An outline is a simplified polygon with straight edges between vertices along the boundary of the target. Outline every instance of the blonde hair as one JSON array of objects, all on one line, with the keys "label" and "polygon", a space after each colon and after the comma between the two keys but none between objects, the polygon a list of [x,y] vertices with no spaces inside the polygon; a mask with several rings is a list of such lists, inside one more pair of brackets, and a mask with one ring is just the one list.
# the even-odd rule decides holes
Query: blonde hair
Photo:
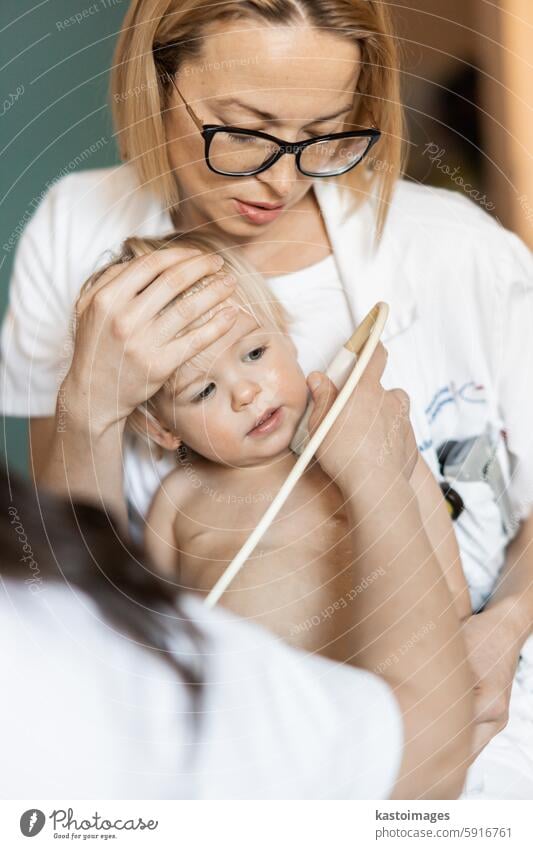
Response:
[{"label": "blonde hair", "polygon": [[[237,279],[237,286],[230,298],[206,315],[188,324],[182,334],[200,326],[216,311],[225,307],[230,301],[251,313],[259,326],[270,328],[284,335],[288,332],[292,318],[288,311],[271,293],[262,275],[248,262],[233,250],[226,247],[220,238],[199,232],[185,233],[174,232],[161,238],[140,237],[131,237],[125,240],[119,252],[87,280],[81,290],[82,294],[92,288],[109,268],[158,251],[179,245],[185,247],[201,249],[207,254],[218,253],[224,258],[224,264],[219,271],[233,273]],[[175,384],[175,375],[172,375],[155,395],[129,416],[127,423],[129,429],[147,439],[145,428],[140,425],[138,411],[144,416],[151,415],[150,408],[154,409],[154,400],[160,392],[173,393]],[[177,295],[165,309],[169,308],[172,304],[191,295],[205,284],[205,280],[201,280]],[[201,351],[187,361],[191,364],[202,369],[204,355]]]},{"label": "blonde hair", "polygon": [[253,17],[263,20],[267,25],[303,23],[335,33],[357,44],[361,52],[361,71],[352,115],[347,120],[353,125],[369,122],[381,130],[380,161],[371,156],[359,167],[338,178],[339,182],[351,190],[354,210],[364,202],[375,185],[377,198],[376,217],[376,238],[381,238],[395,184],[403,172],[405,161],[405,124],[400,95],[400,77],[398,49],[387,4],[378,0],[186,0],[131,0],[115,50],[111,80],[111,103],[121,156],[134,164],[142,184],[149,184],[171,210],[177,207],[180,199],[167,152],[164,122],[164,114],[171,99],[171,83],[167,77],[176,75],[185,60],[195,59],[200,54],[206,27],[216,21]]}]

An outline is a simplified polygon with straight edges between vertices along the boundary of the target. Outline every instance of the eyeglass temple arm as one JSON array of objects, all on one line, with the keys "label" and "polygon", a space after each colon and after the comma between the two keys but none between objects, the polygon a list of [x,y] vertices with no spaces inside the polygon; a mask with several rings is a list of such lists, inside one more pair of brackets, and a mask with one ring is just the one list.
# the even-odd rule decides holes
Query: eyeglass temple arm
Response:
[{"label": "eyeglass temple arm", "polygon": [[187,112],[199,130],[202,131],[203,129],[203,123],[195,113],[186,101],[179,89],[172,75],[168,72],[166,72],[166,77],[172,84],[179,96],[185,106]]}]

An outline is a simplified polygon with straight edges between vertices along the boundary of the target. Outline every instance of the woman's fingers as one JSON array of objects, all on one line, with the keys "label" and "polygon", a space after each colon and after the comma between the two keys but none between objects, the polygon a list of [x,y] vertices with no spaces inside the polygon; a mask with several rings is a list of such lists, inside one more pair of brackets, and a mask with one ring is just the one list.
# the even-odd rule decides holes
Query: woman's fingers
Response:
[{"label": "woman's fingers", "polygon": [[[164,298],[164,302],[157,311],[150,326],[150,333],[155,333],[158,340],[156,344],[160,345],[171,339],[186,328],[188,324],[195,321],[218,304],[230,296],[234,292],[237,280],[233,274],[220,272],[203,278],[194,284],[180,296],[173,296],[169,304],[168,289],[166,285],[156,293],[155,303],[160,304]],[[145,316],[138,310],[138,321],[144,323]],[[150,306],[150,312],[153,312],[154,302]],[[157,282],[152,286],[160,286]],[[139,309],[135,304],[135,310]]]},{"label": "woman's fingers", "polygon": [[92,301],[97,291],[110,283],[114,279],[123,273],[126,264],[116,264],[106,270],[101,276],[96,283],[88,288],[86,288],[87,284],[85,284],[76,302],[76,315],[80,317]]},{"label": "woman's fingers", "polygon": [[158,279],[169,289],[167,302],[200,278],[216,271],[222,266],[224,260],[216,254],[207,254],[199,250],[180,247],[161,250],[136,258],[128,262],[113,266],[105,272],[97,282],[83,297],[91,301],[98,299],[108,311],[121,307],[135,299]]},{"label": "woman's fingers", "polygon": [[202,325],[170,342],[161,349],[161,356],[164,357],[165,369],[169,374],[220,338],[231,328],[235,321],[239,312],[238,308],[234,306],[229,306],[215,312],[213,316]]},{"label": "woman's fingers", "polygon": [[374,383],[379,383],[383,375],[387,363],[388,355],[387,351],[381,342],[379,342],[370,360],[361,382]]},{"label": "woman's fingers", "polygon": [[[160,275],[139,294],[133,295],[130,300],[124,300],[124,293],[131,292],[138,287],[140,277],[135,278],[137,282],[132,284],[130,277],[126,277],[124,271],[116,275],[104,285],[98,288],[91,300],[78,306],[77,311],[78,317],[90,304],[97,317],[97,323],[103,327],[107,322],[113,333],[124,341],[132,338],[139,330],[144,334],[152,322],[164,308],[183,291],[199,280],[213,273],[221,265],[214,255],[201,254],[193,258],[176,263]],[[128,269],[133,273],[133,262]]]},{"label": "woman's fingers", "polygon": [[204,254],[175,263],[160,274],[134,298],[128,308],[129,314],[133,323],[140,320],[145,322],[155,317],[178,296],[194,285],[203,285],[203,278],[210,278],[219,273],[224,261],[218,254]]},{"label": "woman's fingers", "polygon": [[235,291],[236,279],[232,274],[212,277],[209,281],[190,296],[178,299],[160,314],[150,327],[150,332],[154,334],[155,345],[160,347],[184,332],[191,325],[203,324],[211,317],[210,312],[216,308],[221,309],[223,302]]},{"label": "woman's fingers", "polygon": [[[130,297],[143,292],[155,281],[167,286],[169,290],[169,299],[187,288],[202,277],[213,273],[221,268],[224,261],[219,255],[214,253],[209,254],[198,250],[180,248],[155,251],[151,254],[132,260],[127,286],[123,287]],[[167,253],[173,253],[174,257],[165,257]]]},{"label": "woman's fingers", "polygon": [[473,736],[471,747],[471,755],[470,764],[474,761],[497,733],[498,733],[503,729],[504,725],[500,727],[495,721],[486,721],[474,725]]},{"label": "woman's fingers", "polygon": [[90,301],[104,288],[109,290],[113,281],[120,277],[120,287],[113,286],[115,297],[120,294],[129,298],[149,284],[151,280],[170,266],[180,260],[194,257],[201,254],[201,250],[178,247],[153,252],[125,262],[113,264],[102,274],[94,285],[82,295],[82,301]]}]

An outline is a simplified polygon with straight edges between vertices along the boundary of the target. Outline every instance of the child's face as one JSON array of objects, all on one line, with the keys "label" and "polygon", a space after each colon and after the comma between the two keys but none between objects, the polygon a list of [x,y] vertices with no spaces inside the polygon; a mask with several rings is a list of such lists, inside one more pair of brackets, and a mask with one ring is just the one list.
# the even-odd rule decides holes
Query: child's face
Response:
[{"label": "child's face", "polygon": [[[306,380],[298,364],[295,347],[290,337],[277,330],[260,327],[251,315],[241,311],[230,331],[206,349],[202,356],[202,367],[186,364],[180,369],[171,393],[161,393],[157,401],[158,414],[167,426],[197,453],[217,463],[235,466],[253,466],[286,452],[305,409],[308,395]],[[261,425],[257,423],[273,411]]]}]

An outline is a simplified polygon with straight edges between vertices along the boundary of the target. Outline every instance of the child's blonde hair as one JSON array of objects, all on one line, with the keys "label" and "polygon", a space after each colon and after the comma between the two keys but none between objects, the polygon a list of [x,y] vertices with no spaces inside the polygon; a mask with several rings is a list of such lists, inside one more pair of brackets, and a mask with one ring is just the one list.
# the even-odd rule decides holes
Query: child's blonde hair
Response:
[{"label": "child's blonde hair", "polygon": [[372,186],[377,183],[376,236],[381,236],[396,181],[403,172],[406,155],[406,133],[400,90],[399,52],[388,4],[379,0],[186,0],[132,0],[125,17],[115,51],[111,81],[111,105],[122,158],[133,163],[142,184],[149,184],[169,209],[177,208],[180,198],[168,155],[165,128],[165,116],[173,89],[168,77],[178,74],[184,63],[198,58],[208,26],[215,22],[251,18],[264,22],[265,26],[288,25],[309,25],[330,34],[335,34],[357,45],[361,52],[361,71],[351,114],[347,120],[350,125],[373,125],[381,130],[380,159],[370,156],[359,167],[336,179],[351,189],[353,209],[366,201]]},{"label": "child's blonde hair", "polygon": [[[271,294],[263,277],[251,264],[237,254],[235,250],[227,247],[222,240],[209,234],[196,232],[184,234],[175,232],[161,238],[139,237],[131,237],[125,240],[119,252],[87,280],[82,289],[82,293],[91,288],[109,268],[158,251],[174,247],[178,244],[184,247],[200,249],[207,254],[217,253],[224,258],[224,264],[219,272],[233,273],[237,280],[237,285],[230,298],[204,316],[188,324],[183,333],[200,326],[218,309],[222,309],[231,302],[252,314],[259,326],[267,327],[284,334],[288,332],[291,321],[291,317],[283,305]],[[153,400],[162,392],[172,396],[175,384],[175,375],[172,375],[155,395],[129,416],[127,423],[128,429],[148,439],[143,422],[145,416],[155,409]],[[173,303],[189,296],[204,284],[204,279],[178,294],[165,309],[170,309]],[[202,368],[204,363],[204,354],[200,352],[186,361],[194,366]]]}]

